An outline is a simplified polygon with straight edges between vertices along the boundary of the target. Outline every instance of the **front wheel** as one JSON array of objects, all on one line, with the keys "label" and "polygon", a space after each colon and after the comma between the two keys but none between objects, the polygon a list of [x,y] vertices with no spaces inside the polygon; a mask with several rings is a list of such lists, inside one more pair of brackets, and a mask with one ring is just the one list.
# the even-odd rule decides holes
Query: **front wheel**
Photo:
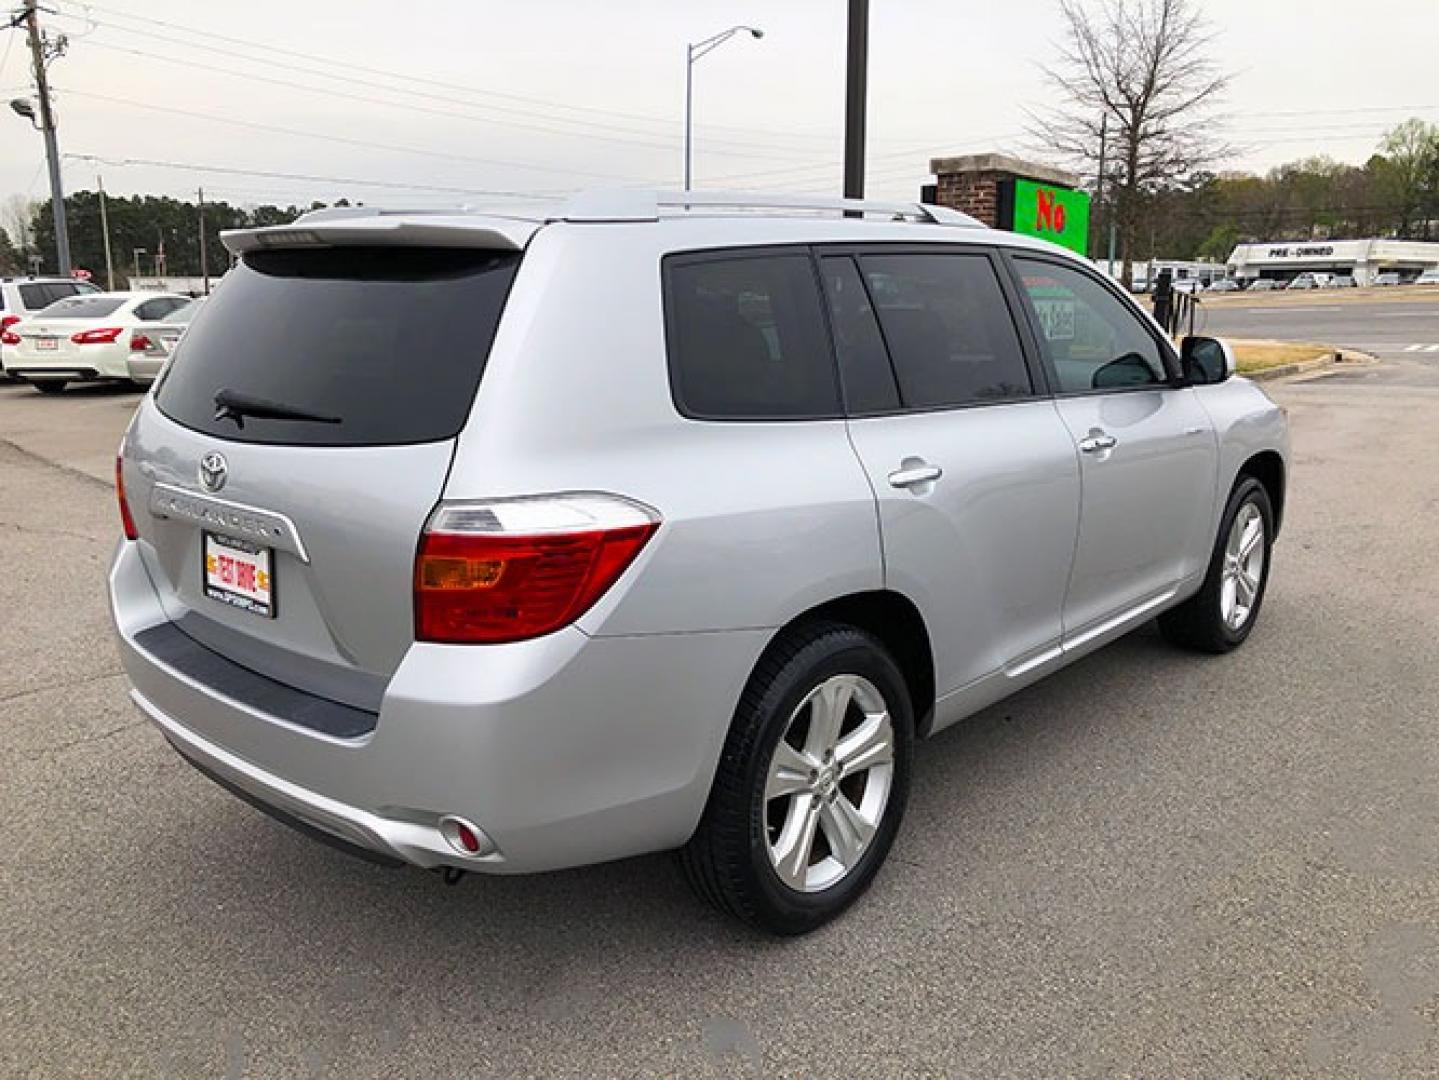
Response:
[{"label": "front wheel", "polygon": [[1160,616],[1159,625],[1166,638],[1177,644],[1209,653],[1224,653],[1245,642],[1257,619],[1267,587],[1273,538],[1273,512],[1268,493],[1260,481],[1248,476],[1240,478],[1228,501],[1204,583],[1194,597]]},{"label": "front wheel", "polygon": [[750,679],[736,713],[701,824],[681,855],[689,880],[700,896],[724,911],[772,933],[791,935],[812,931],[837,916],[863,893],[879,870],[898,831],[908,793],[913,735],[912,708],[902,674],[881,644],[866,633],[848,626],[826,623],[794,632],[773,646]]}]

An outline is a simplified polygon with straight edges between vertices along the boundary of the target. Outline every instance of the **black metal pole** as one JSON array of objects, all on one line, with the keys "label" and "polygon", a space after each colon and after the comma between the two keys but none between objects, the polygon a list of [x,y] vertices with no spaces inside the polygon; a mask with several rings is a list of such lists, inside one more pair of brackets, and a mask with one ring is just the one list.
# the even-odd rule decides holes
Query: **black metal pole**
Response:
[{"label": "black metal pole", "polygon": [[848,29],[844,174],[844,196],[848,198],[863,198],[865,181],[865,140],[867,73],[868,0],[848,0]]}]

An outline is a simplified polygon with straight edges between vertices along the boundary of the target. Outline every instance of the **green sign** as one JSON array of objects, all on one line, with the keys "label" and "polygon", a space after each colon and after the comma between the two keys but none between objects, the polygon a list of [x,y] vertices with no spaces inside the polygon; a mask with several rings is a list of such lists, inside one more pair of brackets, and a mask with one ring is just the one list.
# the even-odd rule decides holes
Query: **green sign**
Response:
[{"label": "green sign", "polygon": [[1018,178],[1013,181],[1013,216],[1009,226],[1011,231],[1048,240],[1068,248],[1082,255],[1087,255],[1090,202],[1090,196],[1085,192]]}]

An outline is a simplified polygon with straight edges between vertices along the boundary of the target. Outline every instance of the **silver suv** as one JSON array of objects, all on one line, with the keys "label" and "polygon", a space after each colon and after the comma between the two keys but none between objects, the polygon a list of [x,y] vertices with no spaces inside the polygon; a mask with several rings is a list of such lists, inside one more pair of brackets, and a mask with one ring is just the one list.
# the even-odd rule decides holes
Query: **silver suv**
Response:
[{"label": "silver suv", "polygon": [[125,532],[109,576],[113,610],[135,702],[187,761],[236,794],[310,834],[382,861],[459,872],[527,873],[676,848],[697,891],[725,911],[780,934],[806,932],[838,914],[872,882],[898,830],[920,741],[1154,618],[1173,641],[1216,653],[1243,643],[1259,613],[1285,497],[1287,433],[1282,412],[1235,370],[1224,343],[1190,337],[1177,352],[1143,310],[1088,264],[1046,243],[987,229],[955,211],[916,205],[624,191],[584,195],[548,217],[323,210],[287,226],[226,234],[239,263],[198,316],[123,440],[116,473]]}]

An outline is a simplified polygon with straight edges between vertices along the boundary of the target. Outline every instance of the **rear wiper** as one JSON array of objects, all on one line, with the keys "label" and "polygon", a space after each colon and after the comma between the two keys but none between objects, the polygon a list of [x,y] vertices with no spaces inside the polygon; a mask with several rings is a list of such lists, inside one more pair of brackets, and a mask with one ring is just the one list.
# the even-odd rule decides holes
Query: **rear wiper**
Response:
[{"label": "rear wiper", "polygon": [[239,428],[243,429],[245,417],[275,420],[338,424],[343,423],[340,417],[318,414],[283,404],[251,396],[229,389],[220,389],[212,399],[216,407],[214,420],[233,420]]}]

